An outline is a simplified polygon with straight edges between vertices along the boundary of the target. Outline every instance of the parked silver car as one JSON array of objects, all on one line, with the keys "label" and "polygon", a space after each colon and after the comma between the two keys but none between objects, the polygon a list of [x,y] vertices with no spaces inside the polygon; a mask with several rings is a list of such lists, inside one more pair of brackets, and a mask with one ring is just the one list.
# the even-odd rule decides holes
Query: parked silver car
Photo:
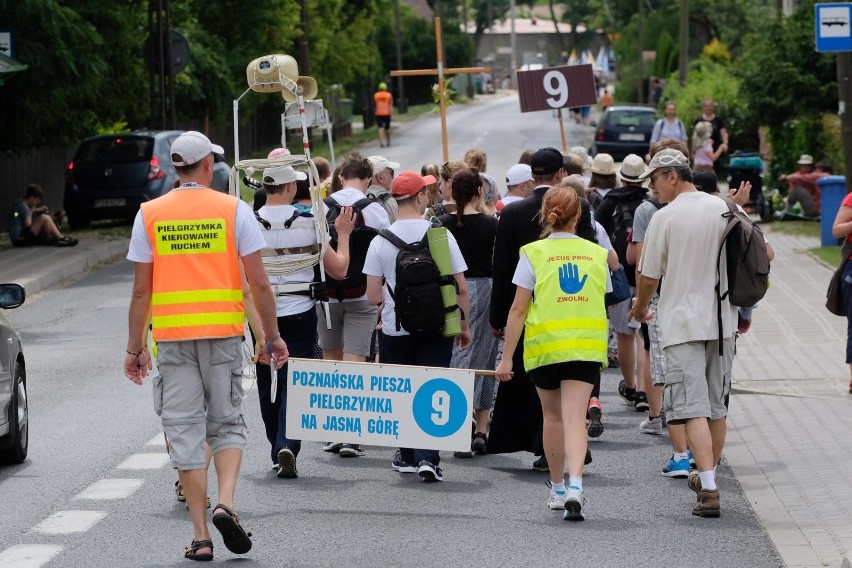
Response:
[{"label": "parked silver car", "polygon": [[17,308],[25,302],[25,289],[17,284],[0,284],[0,464],[19,464],[26,460],[28,449],[28,429],[29,423],[25,363],[20,335],[5,317],[3,310]]}]

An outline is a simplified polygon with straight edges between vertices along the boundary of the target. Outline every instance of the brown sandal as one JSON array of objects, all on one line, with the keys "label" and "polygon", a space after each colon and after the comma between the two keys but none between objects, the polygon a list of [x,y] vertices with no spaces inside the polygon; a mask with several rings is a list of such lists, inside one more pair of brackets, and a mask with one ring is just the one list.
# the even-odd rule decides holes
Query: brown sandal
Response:
[{"label": "brown sandal", "polygon": [[[190,546],[184,549],[184,557],[188,559],[199,561],[213,561],[213,545],[212,540],[201,540],[199,541],[193,540]],[[204,548],[209,548],[211,552],[207,553],[200,553],[197,551]]]},{"label": "brown sandal", "polygon": [[221,533],[226,547],[232,552],[236,554],[245,554],[252,548],[251,533],[246,532],[240,524],[238,516],[229,508],[221,504],[217,504],[214,508],[214,511],[220,509],[225,512],[215,513],[212,518],[213,524]]}]

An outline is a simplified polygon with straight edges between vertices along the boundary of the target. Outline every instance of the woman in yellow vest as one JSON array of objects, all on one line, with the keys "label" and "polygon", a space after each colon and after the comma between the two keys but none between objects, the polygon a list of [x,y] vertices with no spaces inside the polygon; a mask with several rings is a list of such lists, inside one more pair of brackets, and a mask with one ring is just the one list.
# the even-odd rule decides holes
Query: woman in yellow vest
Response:
[{"label": "woman in yellow vest", "polygon": [[[544,417],[543,440],[551,475],[551,493],[546,506],[553,510],[564,510],[564,520],[584,520],[582,509],[584,502],[582,476],[587,447],[585,417],[592,386],[600,379],[600,371],[607,367],[607,317],[604,300],[605,293],[611,290],[610,274],[607,265],[607,250],[576,235],[575,230],[581,211],[579,199],[572,188],[554,187],[545,193],[541,213],[545,238],[522,247],[520,259],[512,281],[518,287],[506,326],[502,360],[497,369],[497,378],[501,381],[512,380],[512,354],[520,337],[524,332],[524,366],[540,397]],[[566,488],[563,470],[567,454],[569,480]]]}]

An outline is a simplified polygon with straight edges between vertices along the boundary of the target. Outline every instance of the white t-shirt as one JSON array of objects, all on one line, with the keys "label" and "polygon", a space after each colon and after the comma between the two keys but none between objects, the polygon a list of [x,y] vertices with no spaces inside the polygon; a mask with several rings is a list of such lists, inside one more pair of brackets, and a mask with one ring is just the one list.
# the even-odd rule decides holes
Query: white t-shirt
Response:
[{"label": "white t-shirt", "polygon": [[[311,246],[317,243],[316,232],[311,218],[299,217],[300,223],[292,225],[290,229],[270,230],[261,229],[261,233],[268,246],[274,248],[287,248]],[[307,296],[299,295],[276,296],[276,313],[278,317],[299,314],[314,308],[315,302]],[[283,223],[291,219],[297,209],[291,205],[265,205],[258,210],[258,215],[271,223]],[[311,267],[290,275],[284,276],[269,276],[269,280],[272,285],[301,283],[308,283],[313,281],[314,271]],[[295,260],[306,258],[309,254],[293,254],[286,257]],[[310,225],[304,222],[311,219]]]},{"label": "white t-shirt", "polygon": [[504,197],[501,200],[504,206],[514,202],[523,200],[524,198],[520,196],[514,195],[508,195]]},{"label": "white t-shirt", "polygon": [[[662,280],[657,316],[661,331],[663,347],[695,341],[718,340],[717,309],[717,298],[715,290],[718,248],[726,223],[721,215],[729,210],[724,201],[714,196],[696,191],[681,194],[665,207],[656,212],[651,219],[645,237],[639,269],[644,276]],[[722,302],[723,337],[731,337],[734,329],[731,306],[727,299]],[[727,264],[721,262],[722,293],[727,289]]]},{"label": "white t-shirt", "polygon": [[599,222],[595,221],[595,231],[597,240],[597,244],[608,251],[614,250],[609,236],[603,226]]},{"label": "white t-shirt", "polygon": [[[517,286],[530,290],[535,290],[536,277],[534,269],[530,261],[523,250],[521,253],[519,261],[514,274],[512,282]],[[562,232],[553,232],[546,238],[551,239],[578,239],[581,238],[572,233]],[[612,292],[612,283],[609,268],[606,271],[606,292]]]},{"label": "white t-shirt", "polygon": [[[262,249],[265,245],[252,209],[244,202],[240,200],[238,205],[235,226],[235,237],[238,256],[243,257]],[[135,217],[127,259],[134,262],[150,263],[154,261],[152,245],[146,232],[141,209]],[[199,191],[191,188],[172,189],[172,191]]]},{"label": "white t-shirt", "polygon": [[[384,301],[381,317],[382,321],[382,332],[391,336],[410,335],[403,327],[398,331],[396,327],[395,302],[388,291],[396,286],[396,261],[399,250],[385,238],[378,236],[371,241],[365,262],[363,271],[365,275],[385,277],[385,285],[383,289]],[[431,225],[430,221],[421,219],[402,219],[393,223],[389,229],[401,239],[407,243],[411,243],[421,240]],[[448,230],[448,238],[451,262],[453,274],[463,273],[467,267],[456,240]]]},{"label": "white t-shirt", "polygon": [[[388,228],[390,225],[389,217],[385,209],[380,202],[376,201],[363,209],[362,212],[365,224],[377,230]],[[366,194],[355,188],[343,188],[330,196],[342,206],[351,206],[362,199],[366,198]],[[365,293],[361,297],[344,299],[343,302],[366,301],[367,297]]]}]

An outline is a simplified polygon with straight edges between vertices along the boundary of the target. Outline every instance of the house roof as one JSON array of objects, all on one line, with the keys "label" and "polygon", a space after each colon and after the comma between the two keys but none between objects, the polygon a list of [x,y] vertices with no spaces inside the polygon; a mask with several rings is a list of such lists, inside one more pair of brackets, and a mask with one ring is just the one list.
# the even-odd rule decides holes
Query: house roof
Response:
[{"label": "house roof", "polygon": [[1,85],[12,76],[17,73],[28,69],[28,66],[12,58],[2,54],[0,54],[0,85]]},{"label": "house roof", "polygon": [[[571,24],[559,22],[557,25],[550,19],[515,18],[515,34],[545,34],[556,33],[558,25],[558,31],[562,33],[571,33]],[[491,28],[486,29],[484,33],[487,35],[511,34],[511,19],[508,18],[504,21],[496,21]],[[469,24],[466,31],[471,34],[475,32],[475,24]],[[586,27],[582,25],[577,25],[577,31],[581,33],[586,31]]]}]

